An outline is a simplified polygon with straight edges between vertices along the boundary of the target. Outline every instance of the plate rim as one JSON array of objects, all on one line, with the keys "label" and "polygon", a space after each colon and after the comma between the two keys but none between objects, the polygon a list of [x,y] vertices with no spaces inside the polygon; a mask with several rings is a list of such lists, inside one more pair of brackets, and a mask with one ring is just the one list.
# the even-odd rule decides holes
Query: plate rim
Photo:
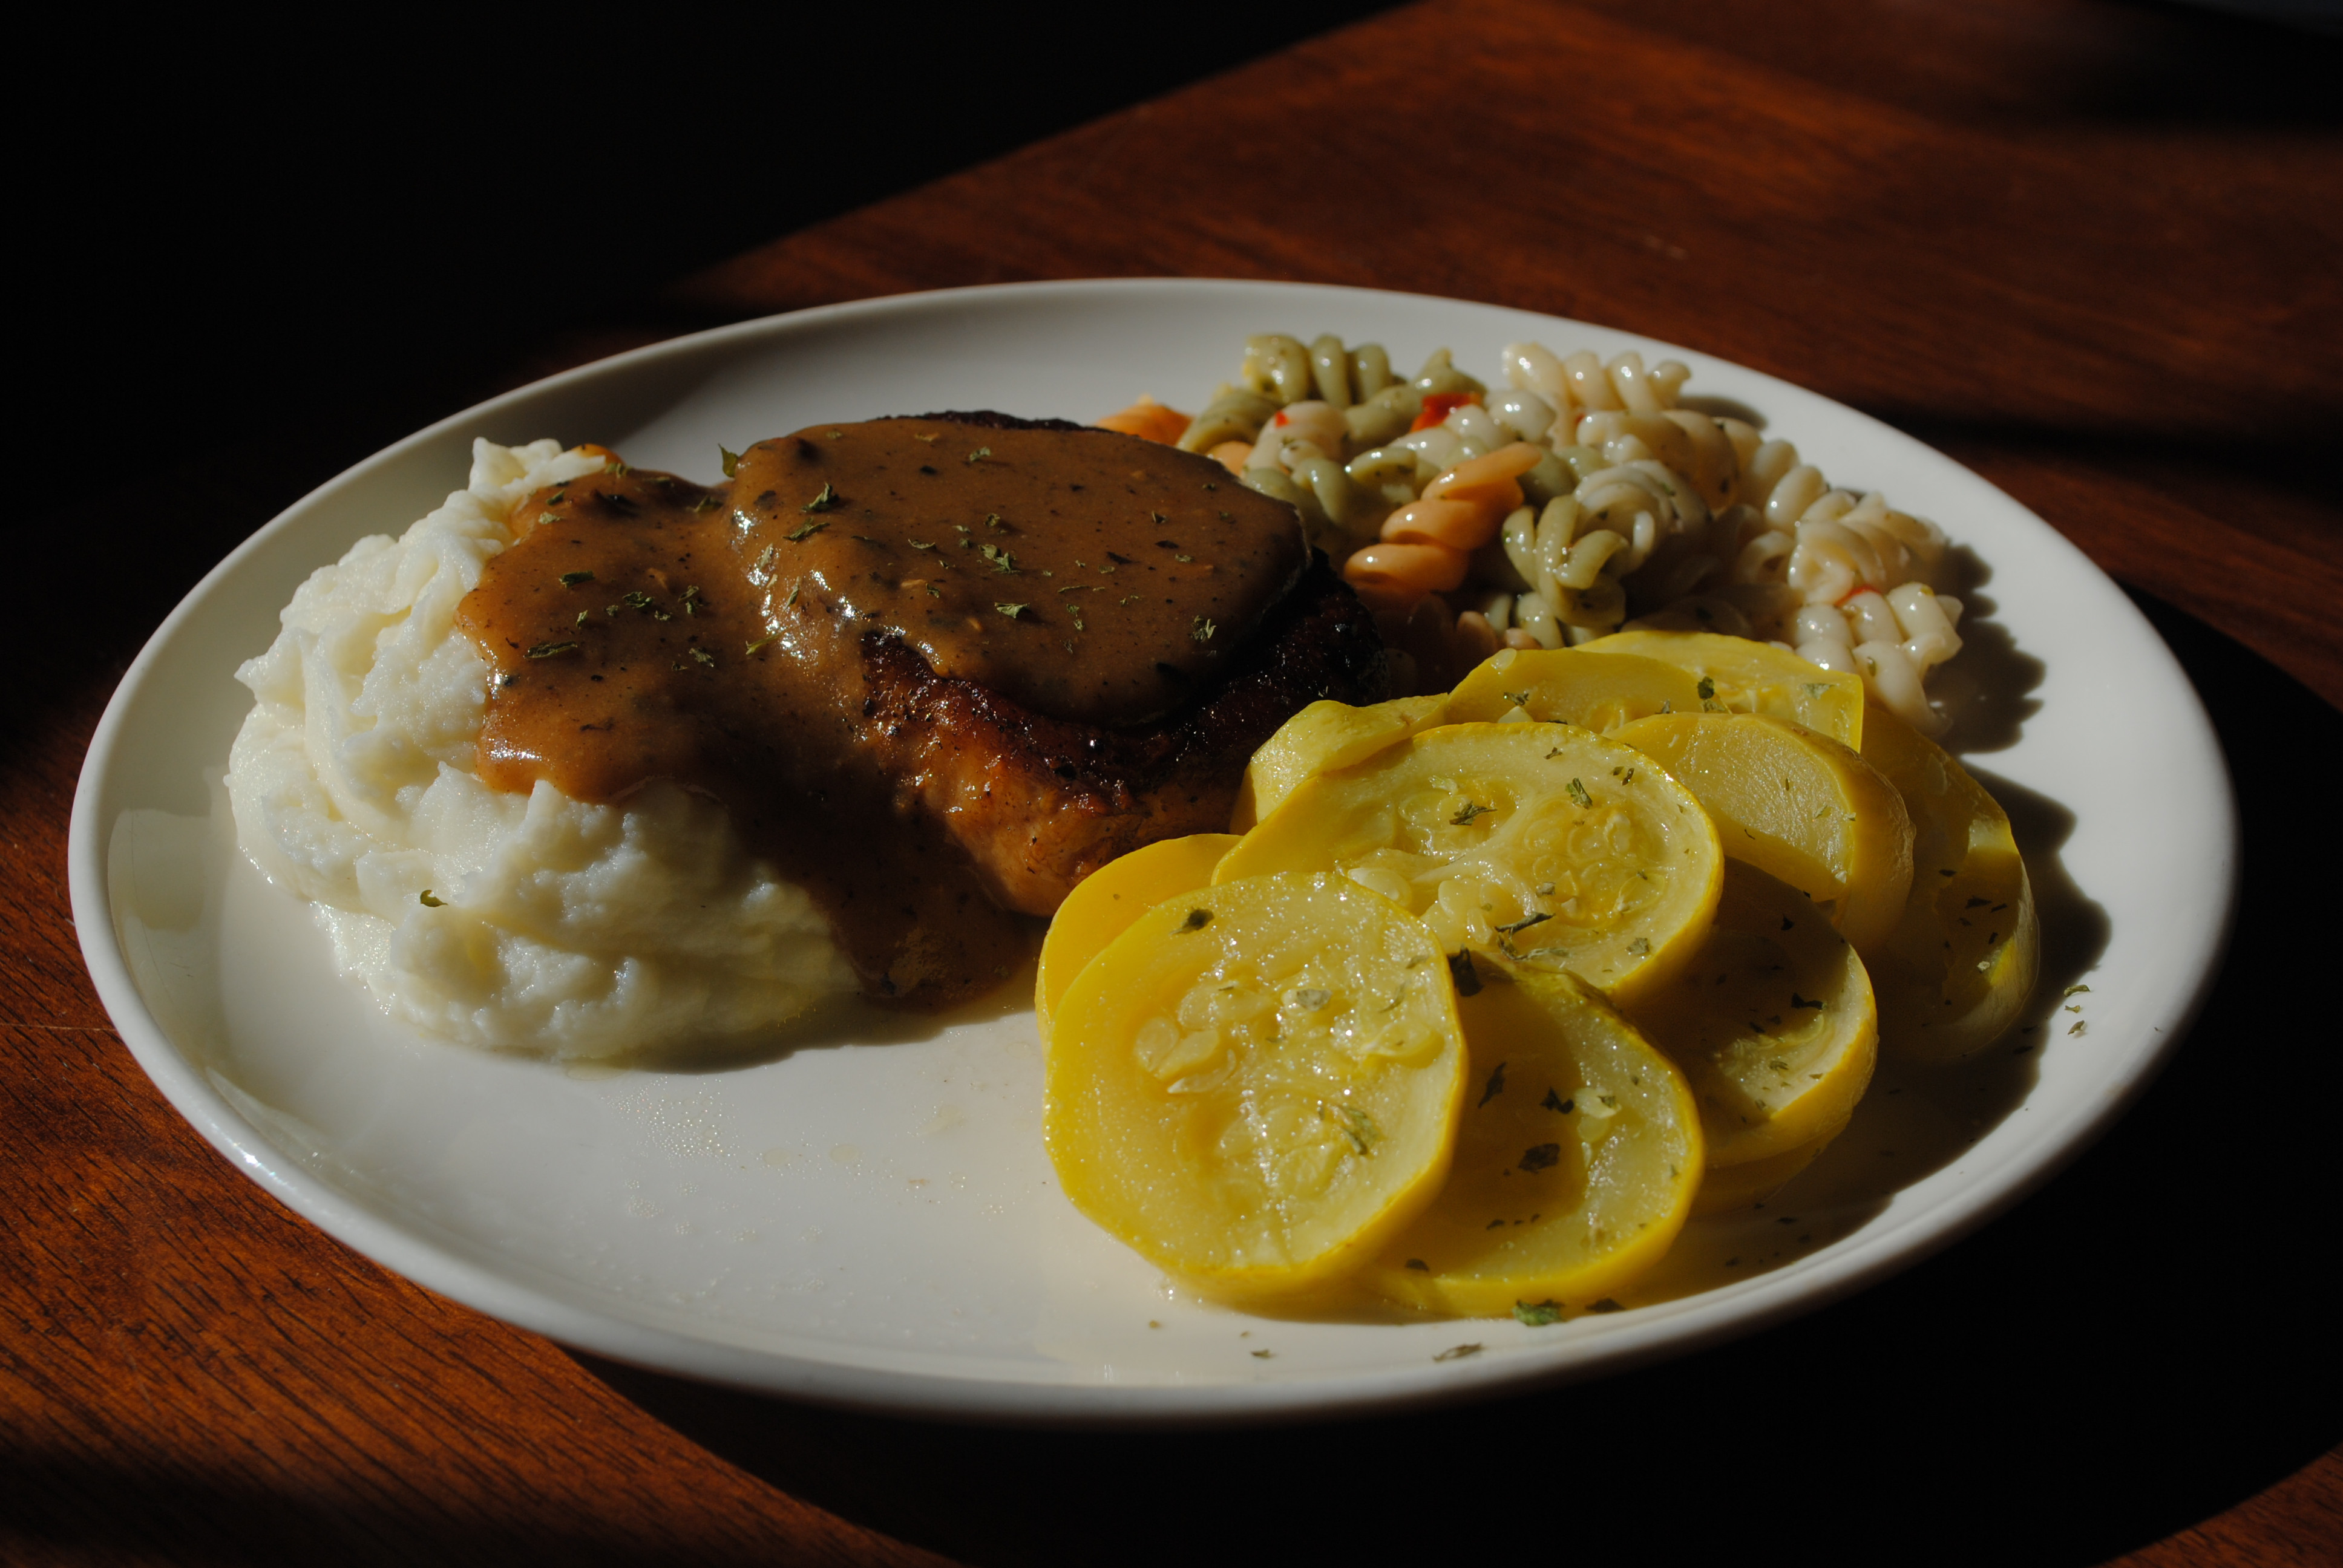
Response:
[{"label": "plate rim", "polygon": [[[246,538],[195,584],[151,634],[117,684],[95,730],[75,786],[66,846],[69,900],[85,966],[116,1030],[170,1106],[234,1166],[302,1220],[400,1276],[488,1316],[597,1356],[659,1372],[840,1408],[964,1423],[1083,1427],[1219,1425],[1363,1415],[1540,1389],[1624,1372],[1743,1337],[1840,1301],[1948,1248],[2022,1201],[2092,1147],[2163,1071],[2210,996],[2224,965],[2239,896],[2239,830],[2233,783],[2204,704],[2173,654],[2113,579],[2046,521],[1973,470],[1862,410],[1750,367],[1627,330],[1500,304],[1389,290],[1271,280],[1153,277],[1034,281],[910,292],[771,315],[652,343],[520,386],[438,419],[316,486]],[[1526,314],[1708,360],[1829,404],[1883,439],[1920,447],[1969,477],[2074,555],[2163,657],[2214,767],[2216,819],[2202,852],[2220,868],[2221,905],[2213,935],[2122,1082],[2069,1118],[2064,1136],[1975,1179],[1974,1187],[1816,1277],[1763,1276],[1625,1315],[1555,1349],[1455,1363],[1348,1371],[1297,1381],[1119,1385],[900,1372],[726,1343],[566,1302],[403,1229],[279,1150],[223,1095],[154,1018],[124,955],[107,886],[103,796],[137,694],[181,628],[243,564],[314,508],[367,483],[415,450],[557,390],[836,324],[1018,297],[1156,293],[1165,289],[1235,295],[1262,290]]]}]

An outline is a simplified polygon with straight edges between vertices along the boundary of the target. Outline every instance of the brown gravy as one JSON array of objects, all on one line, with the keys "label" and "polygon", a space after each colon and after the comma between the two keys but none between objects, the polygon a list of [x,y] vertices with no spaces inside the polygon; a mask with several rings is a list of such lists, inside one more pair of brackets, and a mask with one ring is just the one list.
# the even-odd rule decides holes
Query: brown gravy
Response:
[{"label": "brown gravy", "polygon": [[1292,509],[1242,487],[1212,461],[1131,437],[1081,429],[1001,428],[928,417],[817,427],[749,447],[726,487],[622,467],[532,495],[515,510],[516,544],[490,562],[457,617],[489,664],[492,697],[479,742],[479,774],[491,787],[524,792],[542,779],[583,801],[613,801],[658,777],[724,800],[754,851],[814,894],[869,993],[941,1007],[987,989],[1021,960],[1029,934],[986,893],[949,828],[890,767],[886,738],[874,731],[870,649],[899,639],[937,674],[985,687],[1048,719],[1097,726],[1141,726],[1209,685],[1308,565],[1308,548]]}]

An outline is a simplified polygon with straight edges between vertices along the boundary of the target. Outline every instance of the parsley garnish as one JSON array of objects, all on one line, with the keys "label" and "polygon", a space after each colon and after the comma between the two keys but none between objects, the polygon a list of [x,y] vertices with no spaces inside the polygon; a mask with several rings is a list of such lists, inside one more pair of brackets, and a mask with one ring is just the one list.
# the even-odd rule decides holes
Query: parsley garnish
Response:
[{"label": "parsley garnish", "polygon": [[1574,777],[1567,785],[1567,793],[1574,802],[1582,809],[1590,809],[1592,804],[1591,797],[1580,779]]},{"label": "parsley garnish", "polygon": [[1023,603],[996,603],[994,607],[998,612],[1012,619],[1016,618],[1030,607]]},{"label": "parsley garnish", "polygon": [[1183,922],[1177,930],[1182,934],[1197,931],[1211,922],[1213,917],[1212,912],[1207,909],[1197,908],[1190,910]]},{"label": "parsley garnish", "polygon": [[692,657],[701,664],[712,668],[716,663],[715,658],[704,649],[695,647],[690,649]]},{"label": "parsley garnish", "polygon": [[595,581],[595,575],[590,569],[561,573],[558,580],[565,588],[574,588]]},{"label": "parsley garnish", "polygon": [[802,508],[804,512],[810,514],[829,511],[840,504],[841,498],[836,494],[833,485],[826,481],[820,491]]},{"label": "parsley garnish", "polygon": [[526,657],[536,659],[554,657],[578,649],[579,644],[573,640],[542,643],[526,650]]},{"label": "parsley garnish", "polygon": [[965,461],[971,465],[990,456],[990,450],[989,447],[983,447],[976,449],[968,454]]},{"label": "parsley garnish", "polygon": [[1496,809],[1492,806],[1483,806],[1468,800],[1450,820],[1452,825],[1467,825],[1480,815],[1493,813]]},{"label": "parsley garnish", "polygon": [[1716,689],[1715,680],[1710,677],[1703,676],[1696,688],[1696,695],[1704,702],[1715,698]]},{"label": "parsley garnish", "polygon": [[1551,915],[1542,911],[1535,911],[1513,922],[1494,928],[1499,932],[1510,935],[1552,919]]},{"label": "parsley garnish", "polygon": [[1459,995],[1467,997],[1477,994],[1483,987],[1473,964],[1469,951],[1461,950],[1447,959],[1454,988]]},{"label": "parsley garnish", "polygon": [[1006,574],[1014,574],[1018,571],[1011,553],[991,543],[984,543],[980,548],[980,552],[983,558],[992,564],[997,571]]},{"label": "parsley garnish", "polygon": [[1195,618],[1192,625],[1192,639],[1200,642],[1208,641],[1214,636],[1217,629],[1216,624],[1211,618],[1200,616]]},{"label": "parsley garnish", "polygon": [[1338,1104],[1330,1108],[1321,1105],[1321,1120],[1337,1120],[1358,1154],[1365,1155],[1383,1136],[1381,1130],[1372,1116],[1362,1108]]},{"label": "parsley garnish", "polygon": [[719,443],[719,455],[722,472],[725,477],[729,478],[736,477],[740,454],[727,449]]},{"label": "parsley garnish", "polygon": [[445,907],[445,901],[437,897],[432,890],[427,889],[420,891],[419,901],[424,907],[437,908]]},{"label": "parsley garnish", "polygon": [[1513,1316],[1523,1324],[1532,1327],[1546,1326],[1563,1319],[1564,1310],[1557,1302],[1550,1299],[1541,1302],[1532,1303],[1517,1301],[1513,1309]]},{"label": "parsley garnish", "polygon": [[1434,1362],[1443,1362],[1480,1353],[1483,1348],[1481,1343],[1473,1342],[1455,1345],[1434,1355]]},{"label": "parsley garnish", "polygon": [[798,529],[785,536],[789,542],[800,542],[810,536],[824,529],[830,525],[825,521],[815,521],[802,526]]},{"label": "parsley garnish", "polygon": [[1533,1146],[1525,1150],[1517,1168],[1527,1173],[1535,1173],[1548,1169],[1558,1163],[1560,1159],[1560,1146],[1557,1141]]}]

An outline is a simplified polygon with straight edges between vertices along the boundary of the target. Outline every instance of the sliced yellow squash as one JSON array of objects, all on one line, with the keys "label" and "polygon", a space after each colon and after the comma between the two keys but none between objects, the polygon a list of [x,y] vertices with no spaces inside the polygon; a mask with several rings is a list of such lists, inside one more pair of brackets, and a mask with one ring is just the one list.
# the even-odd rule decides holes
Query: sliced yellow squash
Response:
[{"label": "sliced yellow squash", "polygon": [[1395,699],[1360,708],[1325,699],[1312,703],[1280,728],[1254,754],[1248,766],[1232,820],[1232,830],[1242,834],[1277,809],[1300,785],[1317,774],[1347,767],[1441,722],[1446,698],[1436,695]]},{"label": "sliced yellow squash", "polygon": [[1577,651],[1627,653],[1675,664],[1709,687],[1701,694],[1704,711],[1764,714],[1794,721],[1855,749],[1861,747],[1866,711],[1862,677],[1852,673],[1829,671],[1771,644],[1716,633],[1641,630],[1617,633],[1580,645]]},{"label": "sliced yellow squash", "polygon": [[2040,928],[2029,880],[2005,810],[1947,753],[1890,712],[1875,708],[1866,721],[1865,758],[1897,788],[1915,826],[1915,868],[1911,894],[1895,930],[1871,961],[1886,1049],[1916,1060],[1948,1061],[1988,1046],[2012,1025],[2035,989],[2040,968]]},{"label": "sliced yellow squash", "polygon": [[1676,665],[1628,653],[1596,653],[1582,648],[1503,649],[1481,664],[1451,693],[1446,712],[1451,722],[1499,721],[1518,709],[1533,719],[1566,722],[1605,733],[1630,720],[1666,711],[1700,712],[1695,677]]},{"label": "sliced yellow squash", "polygon": [[1353,1271],[1435,1198],[1449,1166],[1467,1058],[1446,962],[1425,928],[1386,900],[1333,875],[1282,875],[1222,884],[1161,904],[1142,916],[1080,971],[1057,1010],[1046,1073],[1043,1134],[1064,1192],[1085,1215],[1165,1269],[1213,1293],[1242,1298],[1307,1292]]},{"label": "sliced yellow squash", "polygon": [[1634,1010],[1637,1025],[1684,1071],[1699,1106],[1710,1166],[1723,1167],[1771,1159],[1845,1124],[1870,1081],[1878,1048],[1873,990],[1862,961],[1809,898],[1745,863],[1732,862],[1708,937],[1677,982]]},{"label": "sliced yellow squash", "polygon": [[1543,975],[1490,963],[1481,990],[1459,1003],[1473,1062],[1453,1169],[1438,1201],[1368,1264],[1361,1281],[1388,1297],[1428,1310],[1473,1315],[1503,1315],[1520,1306],[1579,1306],[1611,1296],[1664,1256],[1689,1213],[1704,1165],[1699,1117],[1683,1078],[1629,1023],[1574,977]]},{"label": "sliced yellow squash", "polygon": [[1676,716],[1643,719],[1622,727],[1614,738],[1647,754],[1689,789],[1715,819],[1725,854],[1754,865],[1821,902],[1833,903],[1833,922],[1860,954],[1875,951],[1902,917],[1912,881],[1912,827],[1901,796],[1884,776],[1845,746],[1790,721],[1759,715]]},{"label": "sliced yellow squash", "polygon": [[1765,1159],[1708,1170],[1692,1206],[1693,1218],[1703,1218],[1745,1209],[1770,1201],[1798,1175],[1811,1166],[1845,1129],[1844,1123],[1815,1140]]},{"label": "sliced yellow squash", "polygon": [[1156,842],[1113,860],[1079,883],[1055,913],[1041,950],[1034,1005],[1041,1040],[1047,1045],[1055,1007],[1083,967],[1144,912],[1164,900],[1209,885],[1214,866],[1239,839],[1232,834],[1200,834]]},{"label": "sliced yellow squash", "polygon": [[1233,849],[1214,872],[1216,882],[1276,871],[1337,870],[1423,918],[1445,952],[1474,948],[1503,951],[1534,969],[1573,971],[1624,1004],[1670,981],[1700,943],[1717,898],[1722,862],[1716,833],[1694,795],[1634,749],[1567,724],[1462,724],[1430,730],[1349,769],[1312,779]]}]

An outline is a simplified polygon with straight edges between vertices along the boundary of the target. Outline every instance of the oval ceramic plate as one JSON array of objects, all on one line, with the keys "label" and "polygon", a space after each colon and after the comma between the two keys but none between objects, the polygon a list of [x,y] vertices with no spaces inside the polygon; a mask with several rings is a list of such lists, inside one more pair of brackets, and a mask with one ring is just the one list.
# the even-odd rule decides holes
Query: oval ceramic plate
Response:
[{"label": "oval ceramic plate", "polygon": [[[1257,1419],[1390,1407],[1587,1376],[1715,1342],[1835,1299],[1946,1245],[2042,1181],[2111,1121],[2171,1048],[2209,984],[2234,889],[2234,810],[2210,727],[2177,665],[2118,590],[2054,530],[1967,470],[1869,418],[1762,374],[1612,330],[1480,305],[1346,289],[1193,280],[1027,285],[865,302],[717,330],[578,369],[456,416],[345,473],[265,527],[189,594],[135,662],[100,724],[77,790],[69,854],[74,910],[96,988],[138,1060],[186,1118],[252,1179],[334,1236],[409,1278],[495,1316],[623,1362],[791,1396],[950,1419],[1096,1422]],[[1041,1052],[1016,982],[989,1005],[938,1020],[840,1007],[754,1060],[673,1071],[589,1071],[465,1050],[395,1027],[334,974],[326,937],[235,852],[216,781],[249,699],[231,672],[267,645],[293,588],[365,534],[398,532],[465,482],[471,439],[601,441],[636,464],[712,480],[719,451],[818,421],[962,407],[1094,419],[1145,393],[1192,408],[1234,371],[1244,335],[1268,329],[1381,342],[1407,364],[1443,346],[1484,377],[1508,340],[1684,359],[1696,397],[1753,411],[1840,485],[1883,490],[1969,548],[1970,648],[1938,678],[1960,716],[1951,741],[2013,810],[2040,890],[2048,936],[2045,983],[2021,1033],[1963,1070],[1883,1074],[1850,1131],[1766,1212],[1694,1222],[1659,1274],[1609,1311],[1553,1322],[1262,1319],[1192,1300],[1080,1217],[1055,1189],[1039,1133]]]}]

